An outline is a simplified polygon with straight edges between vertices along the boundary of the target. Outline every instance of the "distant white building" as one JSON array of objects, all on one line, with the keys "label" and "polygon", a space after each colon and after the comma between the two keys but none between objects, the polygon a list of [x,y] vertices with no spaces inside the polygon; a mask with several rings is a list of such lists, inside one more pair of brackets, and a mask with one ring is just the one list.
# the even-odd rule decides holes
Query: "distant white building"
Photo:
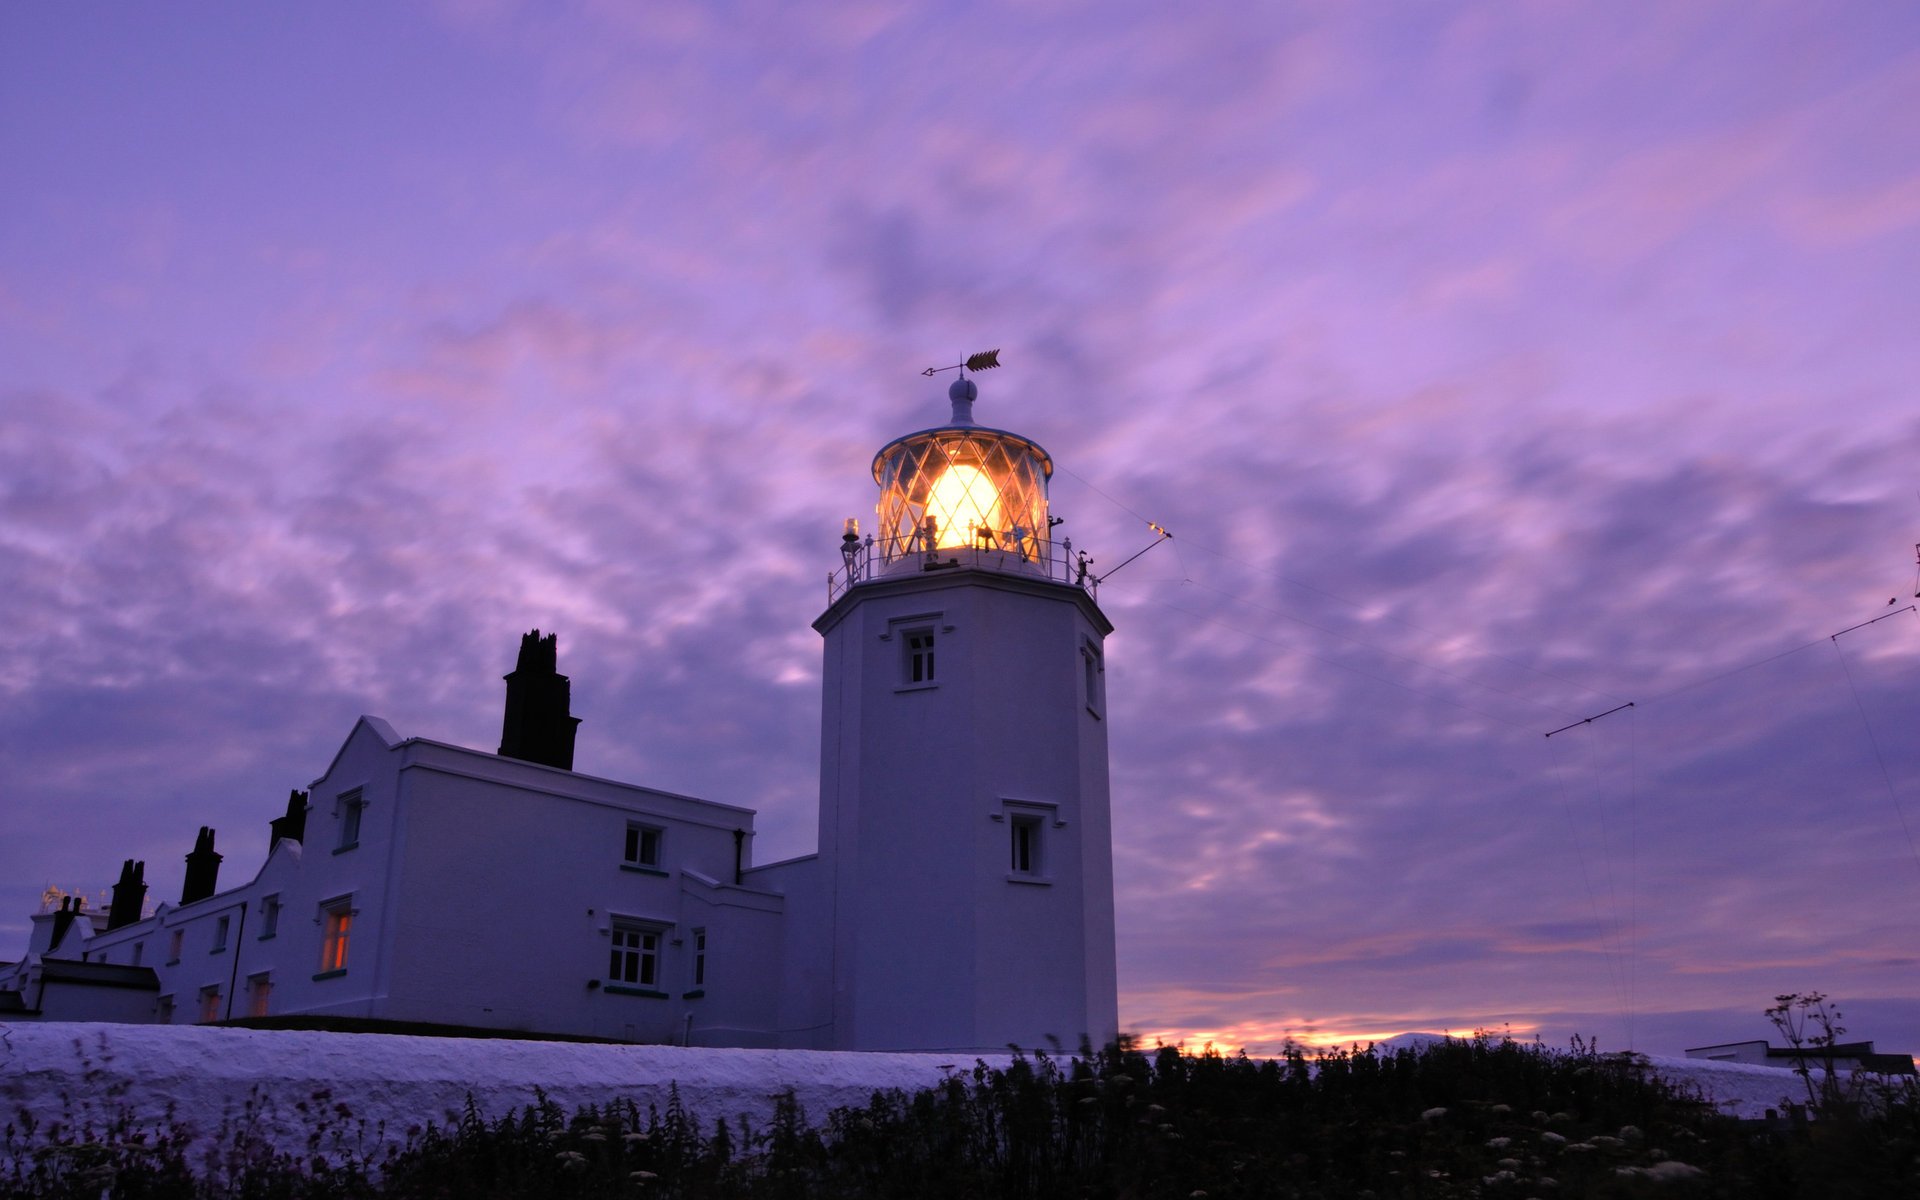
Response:
[{"label": "distant white building", "polygon": [[1916,1073],[1913,1056],[1903,1054],[1876,1053],[1874,1041],[1835,1043],[1830,1046],[1807,1046],[1800,1049],[1773,1046],[1762,1039],[1686,1049],[1684,1053],[1687,1058],[1794,1070],[1803,1065],[1816,1070],[1825,1070],[1830,1060],[1834,1072],[1844,1074],[1861,1071],[1883,1074],[1911,1075]]},{"label": "distant white building", "polygon": [[1084,565],[1053,538],[1046,491],[1052,460],[1031,440],[973,423],[974,384],[963,377],[950,388],[951,422],[897,439],[875,455],[878,530],[863,539],[849,520],[826,611],[813,623],[825,640],[819,851],[784,863],[752,864],[753,811],[572,772],[575,725],[553,635],[527,634],[511,675],[498,754],[402,736],[380,718],[361,717],[326,770],[274,820],[271,852],[251,880],[221,892],[212,829],[201,829],[180,899],[143,918],[144,863],[125,862],[109,913],[68,906],[35,917],[26,956],[0,967],[0,1020],[101,1020],[176,1023],[292,1019],[469,1026],[660,1043],[961,1052],[1110,1040],[1117,1032],[1104,654],[1108,624]]}]

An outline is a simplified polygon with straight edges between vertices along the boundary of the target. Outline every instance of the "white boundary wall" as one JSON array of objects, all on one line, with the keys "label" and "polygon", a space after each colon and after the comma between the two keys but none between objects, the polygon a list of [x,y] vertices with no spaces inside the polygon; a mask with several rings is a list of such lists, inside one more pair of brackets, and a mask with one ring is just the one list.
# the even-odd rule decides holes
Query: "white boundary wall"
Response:
[{"label": "white boundary wall", "polygon": [[[316,1126],[340,1132],[370,1155],[384,1145],[405,1142],[409,1128],[458,1121],[470,1096],[489,1120],[534,1103],[537,1089],[566,1110],[620,1100],[667,1109],[670,1085],[709,1135],[716,1119],[745,1115],[756,1129],[766,1127],[779,1095],[791,1089],[811,1123],[820,1124],[835,1107],[864,1105],[876,1089],[921,1089],[939,1082],[948,1070],[971,1070],[975,1060],[951,1055],[673,1047],[114,1024],[0,1024],[0,1125],[26,1110],[41,1124],[74,1119],[102,1131],[124,1114],[137,1129],[165,1124],[168,1112],[204,1139],[249,1116],[256,1134],[278,1149],[303,1153]],[[1005,1054],[987,1060],[1003,1066]]]},{"label": "white boundary wall", "polygon": [[[677,1084],[682,1103],[710,1133],[714,1120],[745,1115],[757,1129],[766,1126],[778,1096],[790,1089],[816,1125],[835,1107],[863,1105],[877,1089],[922,1089],[975,1062],[956,1055],[671,1047],[111,1024],[0,1024],[0,1123],[15,1121],[23,1109],[41,1123],[74,1118],[103,1130],[124,1113],[139,1128],[163,1124],[169,1111],[205,1139],[252,1113],[254,1132],[277,1148],[300,1153],[318,1124],[357,1138],[364,1154],[405,1141],[410,1127],[457,1121],[470,1095],[489,1120],[535,1102],[537,1088],[566,1110],[620,1100],[666,1108],[670,1085]],[[1730,1116],[1758,1117],[1801,1091],[1801,1080],[1781,1069],[1673,1058],[1653,1058],[1652,1068],[1668,1079],[1696,1086]],[[1008,1060],[1002,1054],[985,1060],[998,1067]]]}]

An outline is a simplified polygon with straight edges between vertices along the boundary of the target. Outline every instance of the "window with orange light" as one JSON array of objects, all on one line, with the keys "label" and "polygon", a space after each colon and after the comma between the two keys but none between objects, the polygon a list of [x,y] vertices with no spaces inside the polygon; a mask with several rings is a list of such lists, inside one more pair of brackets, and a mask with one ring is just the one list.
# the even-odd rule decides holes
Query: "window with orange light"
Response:
[{"label": "window with orange light", "polygon": [[350,898],[345,898],[325,904],[322,909],[323,934],[320,973],[324,975],[344,972],[347,968],[350,939],[354,916]]}]

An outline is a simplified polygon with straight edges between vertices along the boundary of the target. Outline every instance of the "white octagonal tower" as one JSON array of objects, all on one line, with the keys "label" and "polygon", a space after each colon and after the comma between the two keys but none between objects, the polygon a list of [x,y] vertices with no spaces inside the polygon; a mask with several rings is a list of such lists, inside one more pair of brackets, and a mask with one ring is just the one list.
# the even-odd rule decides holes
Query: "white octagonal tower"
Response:
[{"label": "white octagonal tower", "polygon": [[952,386],[950,423],[895,439],[875,456],[879,529],[862,542],[850,520],[827,611],[814,623],[825,639],[820,856],[834,932],[830,955],[833,1044],[842,1049],[974,1051],[1106,1043],[1118,1033],[1103,641],[1113,628],[1096,603],[1090,578],[1052,538],[1046,491],[1052,460],[1030,439],[973,423],[974,382],[963,377]]}]

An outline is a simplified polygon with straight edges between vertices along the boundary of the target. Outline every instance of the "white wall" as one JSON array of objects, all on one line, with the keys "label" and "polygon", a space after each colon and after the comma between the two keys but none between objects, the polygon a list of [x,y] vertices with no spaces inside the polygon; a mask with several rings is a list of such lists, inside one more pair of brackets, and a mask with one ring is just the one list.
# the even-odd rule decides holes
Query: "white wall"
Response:
[{"label": "white wall", "polygon": [[[1110,626],[1080,589],[1025,577],[961,571],[891,577],[853,587],[815,626],[824,633],[821,852],[837,924],[832,956],[837,1048],[978,1050],[1110,1039],[1117,1033],[1105,725],[1082,697],[1081,646],[1100,643]],[[1044,815],[1044,880],[1010,880],[1008,802],[1025,802]],[[903,675],[905,631],[922,625],[935,630],[936,686],[914,687]]]}]

